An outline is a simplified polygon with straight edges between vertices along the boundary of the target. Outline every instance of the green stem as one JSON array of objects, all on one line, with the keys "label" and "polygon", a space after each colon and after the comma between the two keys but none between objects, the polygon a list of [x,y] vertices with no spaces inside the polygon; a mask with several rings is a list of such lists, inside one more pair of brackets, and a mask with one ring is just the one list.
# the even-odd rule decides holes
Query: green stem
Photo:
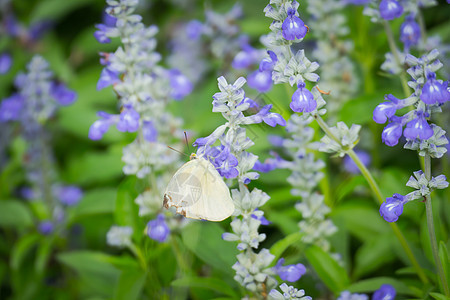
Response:
[{"label": "green stem", "polygon": [[423,16],[420,10],[419,10],[417,14],[418,18],[418,21],[420,26],[421,32],[421,36],[423,44],[426,45],[427,37],[425,22],[424,21]]},{"label": "green stem", "polygon": [[[423,283],[428,283],[429,281],[409,246],[407,241],[398,227],[396,223],[389,223],[395,235],[399,241],[407,256],[411,262],[418,275],[420,279]],[[354,151],[352,149],[346,152],[352,159],[358,167],[368,183],[375,197],[379,204],[381,204],[384,202],[384,198],[379,187],[370,172],[366,167],[361,161]],[[333,134],[328,126],[324,121],[319,115],[315,115],[314,117],[323,131],[332,139],[342,146],[340,140]]]},{"label": "green stem", "polygon": [[133,254],[137,257],[142,269],[146,272],[148,268],[146,260],[142,252],[135,244],[132,243],[128,245],[128,247]]},{"label": "green stem", "polygon": [[[446,275],[439,257],[437,241],[435,233],[434,222],[432,208],[431,195],[427,195],[426,202],[425,201],[427,222],[430,239],[433,256],[438,273],[439,278],[443,289],[446,296],[450,298],[450,290],[447,284]],[[431,157],[426,153],[424,161],[424,167],[426,179],[429,181],[431,178]]]},{"label": "green stem", "polygon": [[[395,44],[395,40],[391,29],[387,21],[383,21],[383,23],[387,37],[389,46],[392,54],[393,54],[396,64],[403,67],[403,63],[401,62],[397,48]],[[405,72],[400,72],[400,78],[405,97],[409,97],[411,93],[408,85],[406,76]]]}]

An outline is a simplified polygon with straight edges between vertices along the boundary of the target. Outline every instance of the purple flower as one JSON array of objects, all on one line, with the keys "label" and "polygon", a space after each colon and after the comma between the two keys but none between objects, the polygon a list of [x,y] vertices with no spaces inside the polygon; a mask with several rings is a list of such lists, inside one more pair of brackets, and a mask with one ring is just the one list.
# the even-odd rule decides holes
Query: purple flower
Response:
[{"label": "purple flower", "polygon": [[383,284],[379,289],[375,291],[372,297],[372,300],[394,300],[396,295],[396,291],[394,287],[388,284]]},{"label": "purple flower", "polygon": [[272,72],[270,71],[263,71],[257,70],[247,75],[248,86],[256,90],[261,93],[268,92],[272,87]]},{"label": "purple flower", "polygon": [[10,69],[12,65],[12,58],[10,54],[6,53],[2,53],[1,55],[0,53],[0,74],[4,74],[8,72]]},{"label": "purple flower", "polygon": [[301,264],[282,266],[285,260],[284,258],[280,258],[277,263],[275,267],[273,268],[275,272],[279,275],[282,280],[290,282],[294,282],[300,279],[302,275],[306,274],[306,270],[305,265]]},{"label": "purple flower", "polygon": [[410,16],[407,16],[403,24],[401,25],[400,30],[400,39],[407,48],[418,43],[421,37],[421,32],[419,24],[416,22],[413,15],[408,15]]},{"label": "purple flower", "polygon": [[269,50],[267,52],[269,55],[270,56],[265,58],[260,62],[259,69],[261,71],[271,71],[273,70],[275,65],[278,60],[277,56],[273,51]]},{"label": "purple flower", "polygon": [[295,112],[312,112],[317,106],[317,104],[312,93],[307,89],[305,87],[305,83],[301,82],[298,85],[298,89],[296,90],[292,96],[292,100],[290,104],[290,108]]},{"label": "purple flower", "polygon": [[276,164],[273,160],[269,159],[266,159],[263,163],[258,160],[259,161],[256,161],[253,167],[253,170],[265,173],[267,173],[271,171],[276,169],[277,165]]},{"label": "purple flower", "polygon": [[73,91],[67,88],[65,84],[61,83],[52,82],[51,85],[50,89],[50,93],[55,100],[60,104],[64,106],[70,105],[71,104],[76,100],[77,96],[76,92]]},{"label": "purple flower", "polygon": [[344,2],[348,4],[359,5],[364,5],[370,2],[370,0],[347,0]]},{"label": "purple flower", "polygon": [[391,120],[393,121],[387,125],[383,130],[382,135],[382,141],[388,146],[394,146],[398,144],[398,140],[402,135],[403,126],[401,118],[394,116],[393,116]]},{"label": "purple flower", "polygon": [[381,216],[388,222],[393,222],[397,221],[399,216],[402,214],[403,210],[403,204],[407,202],[405,196],[395,193],[394,192],[393,197],[391,197],[387,198],[386,201],[381,206],[379,210]]},{"label": "purple flower", "polygon": [[203,32],[203,25],[200,21],[196,20],[191,20],[186,26],[186,33],[187,35],[190,39],[195,41],[199,39]]},{"label": "purple flower", "polygon": [[98,29],[95,33],[94,31],[94,36],[100,44],[101,43],[110,43],[111,41],[111,39],[106,35],[114,28],[110,27],[109,27],[103,24],[97,24],[94,26]]},{"label": "purple flower", "polygon": [[416,112],[416,116],[414,119],[407,123],[406,127],[403,134],[406,138],[411,139],[415,139],[418,137],[422,140],[426,140],[433,136],[433,130],[428,123],[426,119],[427,114],[423,112],[418,111]]},{"label": "purple flower", "polygon": [[18,120],[20,116],[22,109],[24,105],[24,101],[23,97],[19,94],[14,94],[9,97],[10,98],[5,98],[0,104],[0,122],[5,122]]},{"label": "purple flower", "polygon": [[104,11],[103,10],[102,18],[103,24],[108,27],[114,27],[116,26],[117,18],[116,18],[109,14]]},{"label": "purple flower", "polygon": [[236,157],[231,153],[229,147],[226,147],[222,145],[221,145],[216,148],[220,151],[218,154],[215,158],[213,163],[216,167],[220,175],[226,178],[233,178],[238,177],[239,173],[237,169],[238,161]]},{"label": "purple flower", "polygon": [[403,12],[403,8],[398,1],[394,0],[382,0],[380,3],[379,8],[380,14],[383,19],[388,20],[392,20],[401,16]]},{"label": "purple flower", "polygon": [[256,114],[262,118],[262,121],[268,125],[272,127],[275,127],[276,125],[285,126],[286,122],[280,114],[276,113],[270,112],[271,107],[272,109],[272,104],[268,104],[270,105],[266,105]]},{"label": "purple flower", "polygon": [[385,100],[389,100],[389,102],[384,102],[379,104],[375,109],[373,113],[373,120],[377,123],[382,124],[386,122],[388,118],[390,118],[395,115],[397,109],[401,108],[402,106],[398,99],[391,94],[387,94],[389,95],[385,95]]},{"label": "purple flower", "polygon": [[193,85],[186,76],[183,75],[180,71],[176,69],[173,69],[169,71],[169,77],[170,85],[172,90],[171,95],[175,100],[180,100],[191,93],[193,89]]},{"label": "purple flower", "polygon": [[296,11],[292,8],[290,8],[287,13],[288,15],[287,17],[282,24],[282,33],[283,37],[287,40],[291,40],[300,39],[304,38],[307,32],[307,29],[304,23],[300,18],[295,15]]},{"label": "purple flower", "polygon": [[158,133],[152,121],[143,121],[142,131],[143,133],[144,139],[149,142],[155,142],[157,141]]},{"label": "purple flower", "polygon": [[147,235],[152,239],[159,242],[165,242],[170,234],[170,230],[165,220],[165,218],[163,214],[159,214],[155,220],[152,220],[148,222],[147,227]]},{"label": "purple flower", "polygon": [[124,132],[134,132],[138,130],[140,125],[139,122],[140,116],[138,112],[130,105],[130,106],[126,105],[122,111],[121,111],[119,120],[116,126],[119,131]]},{"label": "purple flower", "polygon": [[109,114],[101,111],[97,113],[97,115],[102,118],[101,119],[94,122],[91,126],[89,130],[89,134],[88,135],[91,140],[100,140],[103,136],[109,129],[109,128],[114,122],[114,115]]},{"label": "purple flower", "polygon": [[99,80],[97,84],[97,90],[100,90],[104,88],[114,84],[120,82],[119,75],[119,73],[111,70],[108,68],[104,68],[101,73]]},{"label": "purple flower", "polygon": [[21,30],[21,26],[18,23],[16,17],[12,14],[11,13],[4,15],[5,18],[3,23],[4,23],[6,33],[13,37],[15,37],[19,36]]},{"label": "purple flower", "polygon": [[[360,173],[360,171],[356,164],[354,162],[350,157],[351,156],[346,155],[344,158],[344,168],[347,172],[351,173],[356,174]],[[359,150],[355,150],[355,152],[359,158],[366,167],[370,164],[371,160],[370,156],[367,152]]]},{"label": "purple flower", "polygon": [[266,225],[264,226],[270,225],[271,222],[266,219],[263,214],[259,214],[257,212],[260,210],[256,209],[255,210],[255,211],[257,214],[253,213],[251,216],[252,218],[257,220],[260,221],[261,226],[262,225]]},{"label": "purple flower", "polygon": [[28,33],[31,40],[36,41],[40,39],[46,31],[47,32],[53,26],[53,22],[46,20],[42,21],[37,22],[30,26],[29,33]]},{"label": "purple flower", "polygon": [[45,221],[40,222],[38,226],[38,229],[41,234],[46,235],[50,235],[54,230],[54,226],[52,222],[48,220],[43,220]]},{"label": "purple flower", "polygon": [[83,197],[83,193],[81,189],[79,187],[75,186],[65,186],[61,187],[56,188],[56,195],[62,204],[69,206],[73,206],[77,204],[81,199]]},{"label": "purple flower", "polygon": [[423,86],[422,91],[420,98],[425,104],[433,104],[437,102],[441,104],[445,103],[445,102],[450,100],[450,93],[447,88],[448,86],[448,82],[441,83],[434,78],[436,78],[436,74],[430,71],[427,75],[427,80]]}]

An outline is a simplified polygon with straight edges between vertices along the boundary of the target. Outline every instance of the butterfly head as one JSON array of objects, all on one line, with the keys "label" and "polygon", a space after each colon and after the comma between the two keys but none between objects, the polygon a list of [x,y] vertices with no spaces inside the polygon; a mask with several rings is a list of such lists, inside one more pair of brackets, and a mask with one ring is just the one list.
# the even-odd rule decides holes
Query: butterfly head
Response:
[{"label": "butterfly head", "polygon": [[198,157],[198,155],[194,153],[193,152],[190,156],[190,160],[197,159]]}]

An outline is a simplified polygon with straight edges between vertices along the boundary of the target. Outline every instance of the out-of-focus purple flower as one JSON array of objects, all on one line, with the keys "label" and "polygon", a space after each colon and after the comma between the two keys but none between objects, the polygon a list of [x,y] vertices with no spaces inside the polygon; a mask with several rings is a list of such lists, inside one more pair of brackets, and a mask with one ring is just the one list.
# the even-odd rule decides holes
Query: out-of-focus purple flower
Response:
[{"label": "out-of-focus purple flower", "polygon": [[4,23],[3,21],[5,27],[6,33],[13,37],[15,37],[19,36],[21,29],[19,24],[17,21],[16,17],[12,14],[6,14],[4,21]]},{"label": "out-of-focus purple flower", "polygon": [[124,106],[124,108],[121,112],[120,114],[120,118],[116,126],[119,131],[124,132],[136,132],[139,128],[139,124],[140,116],[138,112],[131,106]]},{"label": "out-of-focus purple flower", "polygon": [[369,3],[371,1],[369,0],[345,0],[344,2],[347,4],[360,5],[364,5]]},{"label": "out-of-focus purple flower", "polygon": [[429,104],[433,104],[437,102],[441,104],[445,103],[446,101],[450,101],[450,93],[448,90],[448,81],[441,83],[436,79],[436,74],[430,71],[427,75],[427,80],[423,86],[422,91],[420,98],[424,103]]},{"label": "out-of-focus purple flower", "polygon": [[197,20],[191,20],[186,26],[186,33],[188,37],[192,40],[198,40],[201,36],[203,32],[203,23]]},{"label": "out-of-focus purple flower", "polygon": [[383,19],[388,20],[392,20],[401,16],[403,12],[403,8],[399,2],[395,0],[382,0],[380,3],[379,8],[380,14]]},{"label": "out-of-focus purple flower", "polygon": [[266,219],[262,213],[260,214],[257,212],[260,210],[256,209],[255,210],[255,214],[254,212],[251,216],[252,218],[257,220],[261,222],[259,223],[262,225],[266,225],[264,226],[270,225],[271,222]]},{"label": "out-of-focus purple flower", "polygon": [[301,264],[282,266],[285,260],[284,258],[280,258],[277,263],[275,267],[273,269],[280,277],[283,281],[293,282],[297,281],[306,273],[306,269],[304,265],[302,264]]},{"label": "out-of-focus purple flower", "polygon": [[[344,168],[347,172],[351,173],[356,174],[360,173],[360,171],[356,164],[354,162],[350,157],[351,156],[346,155],[344,158]],[[361,161],[366,167],[370,164],[371,160],[370,156],[367,152],[359,150],[355,150],[356,155],[358,156]]]},{"label": "out-of-focus purple flower", "polygon": [[102,21],[105,26],[110,27],[114,27],[116,26],[117,18],[114,17],[104,11],[103,12],[102,17]]},{"label": "out-of-focus purple flower", "polygon": [[97,84],[97,90],[100,90],[104,88],[114,84],[120,82],[119,75],[119,73],[111,70],[108,68],[104,68],[101,73],[99,80]]},{"label": "out-of-focus purple flower", "polygon": [[52,222],[48,220],[43,220],[45,221],[40,222],[38,226],[38,229],[41,234],[46,235],[50,235],[54,230],[54,226]]},{"label": "out-of-focus purple flower", "polygon": [[397,221],[399,216],[402,214],[403,210],[403,204],[407,202],[406,197],[402,195],[395,193],[394,192],[393,197],[386,198],[386,202],[385,202],[381,205],[379,211],[381,216],[388,222],[393,222]]},{"label": "out-of-focus purple flower", "polygon": [[100,140],[103,136],[109,129],[109,128],[114,122],[114,116],[105,112],[101,111],[97,113],[97,115],[102,118],[94,122],[91,126],[89,130],[89,134],[88,135],[91,140]]},{"label": "out-of-focus purple flower", "polygon": [[269,55],[269,57],[264,58],[260,63],[259,67],[260,71],[273,71],[275,65],[278,60],[277,56],[273,51],[269,50],[267,52]]},{"label": "out-of-focus purple flower", "polygon": [[298,89],[296,90],[292,96],[292,100],[290,104],[290,108],[295,112],[311,112],[317,107],[317,103],[314,98],[313,94],[307,89],[305,87],[305,83],[301,82],[298,85]]},{"label": "out-of-focus purple flower", "polygon": [[272,107],[272,104],[268,104],[270,105],[265,105],[257,114],[257,116],[260,116],[264,122],[268,125],[272,127],[273,127],[277,126],[275,125],[286,126],[286,122],[282,116],[280,114],[271,112],[270,111]]},{"label": "out-of-focus purple flower", "polygon": [[152,239],[161,243],[166,241],[170,233],[170,230],[165,220],[165,218],[163,214],[159,214],[155,220],[152,220],[148,222],[147,227],[147,235]]},{"label": "out-of-focus purple flower", "polygon": [[106,35],[114,28],[110,27],[109,27],[103,24],[96,24],[95,26],[98,30],[94,32],[94,37],[96,38],[99,43],[110,43],[111,41],[111,39]]},{"label": "out-of-focus purple flower", "polygon": [[27,200],[33,200],[31,199],[35,198],[35,194],[32,188],[28,187],[24,187],[20,189],[20,193],[21,197],[22,197]]},{"label": "out-of-focus purple flower", "polygon": [[22,96],[16,93],[7,98],[3,99],[3,100],[0,104],[0,122],[5,122],[18,120],[20,116],[24,104],[24,100]]},{"label": "out-of-focus purple flower", "polygon": [[8,72],[10,69],[12,65],[12,58],[10,54],[6,53],[2,53],[1,55],[0,53],[0,74],[4,74]]},{"label": "out-of-focus purple flower", "polygon": [[402,135],[403,127],[402,123],[402,119],[399,117],[393,116],[391,120],[393,121],[387,125],[383,130],[382,135],[382,141],[388,146],[394,146],[398,144],[398,141]]},{"label": "out-of-focus purple flower", "polygon": [[383,284],[379,289],[375,291],[372,297],[372,300],[394,300],[396,295],[396,291],[394,287],[388,284]]},{"label": "out-of-focus purple flower", "polygon": [[81,199],[83,197],[83,193],[81,189],[79,187],[75,186],[61,186],[56,189],[56,195],[62,204],[69,206],[73,206],[77,204]]},{"label": "out-of-focus purple flower", "polygon": [[402,107],[400,100],[395,97],[391,94],[387,94],[389,95],[385,95],[385,100],[389,100],[389,102],[383,102],[378,105],[375,109],[373,113],[373,120],[377,123],[382,124],[386,122],[388,118],[390,118],[395,115],[395,114],[397,110],[398,109]]},{"label": "out-of-focus purple flower", "polygon": [[50,89],[50,93],[55,100],[60,104],[64,106],[70,105],[76,100],[77,96],[76,92],[72,90],[68,89],[66,85],[62,83],[52,82],[51,85]]},{"label": "out-of-focus purple flower", "polygon": [[152,121],[143,121],[142,131],[143,133],[144,139],[149,142],[155,142],[157,141],[158,133]]},{"label": "out-of-focus purple flower", "polygon": [[38,41],[44,34],[46,32],[53,26],[53,22],[46,20],[44,21],[39,21],[31,25],[28,32],[30,39],[34,41]]},{"label": "out-of-focus purple flower", "polygon": [[271,144],[276,147],[283,147],[284,142],[284,138],[280,136],[276,135],[268,135],[267,137],[270,144]]},{"label": "out-of-focus purple flower", "polygon": [[300,39],[304,38],[307,32],[307,29],[304,23],[300,18],[295,15],[296,11],[292,8],[290,8],[287,13],[288,15],[287,17],[282,24],[282,33],[283,37],[287,40],[291,40]]},{"label": "out-of-focus purple flower", "polygon": [[247,78],[248,86],[256,90],[261,93],[268,92],[272,87],[272,72],[270,71],[264,71],[256,70],[248,75]]},{"label": "out-of-focus purple flower", "polygon": [[407,48],[408,48],[414,45],[417,45],[421,37],[421,32],[419,24],[415,21],[414,16],[415,15],[410,15],[405,18],[405,22],[401,25],[400,30],[400,39]]},{"label": "out-of-focus purple flower", "polygon": [[422,140],[426,140],[433,136],[433,130],[428,123],[426,119],[426,113],[418,111],[416,112],[416,116],[414,119],[407,123],[406,127],[403,133],[406,138],[411,139],[415,139],[418,137]]},{"label": "out-of-focus purple flower", "polygon": [[260,160],[256,161],[256,162],[253,167],[253,170],[265,173],[267,173],[271,171],[276,169],[277,167],[276,163],[272,160],[270,159],[266,159],[264,163],[259,161]]},{"label": "out-of-focus purple flower", "polygon": [[173,69],[169,71],[169,77],[170,85],[172,90],[171,95],[175,100],[180,100],[191,93],[193,89],[193,85],[186,76],[183,75],[180,71],[176,69]]}]

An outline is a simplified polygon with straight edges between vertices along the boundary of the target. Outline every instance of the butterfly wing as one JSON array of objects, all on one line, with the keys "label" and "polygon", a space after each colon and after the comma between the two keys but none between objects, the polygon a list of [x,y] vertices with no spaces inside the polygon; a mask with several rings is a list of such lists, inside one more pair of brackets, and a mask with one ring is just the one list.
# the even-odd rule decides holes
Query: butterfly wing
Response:
[{"label": "butterfly wing", "polygon": [[213,221],[221,221],[229,217],[234,211],[234,205],[228,188],[218,172],[210,162],[202,158],[198,158],[188,162],[177,171],[169,183],[164,196],[164,207],[168,208],[172,206],[176,207],[176,212],[189,218]]}]

